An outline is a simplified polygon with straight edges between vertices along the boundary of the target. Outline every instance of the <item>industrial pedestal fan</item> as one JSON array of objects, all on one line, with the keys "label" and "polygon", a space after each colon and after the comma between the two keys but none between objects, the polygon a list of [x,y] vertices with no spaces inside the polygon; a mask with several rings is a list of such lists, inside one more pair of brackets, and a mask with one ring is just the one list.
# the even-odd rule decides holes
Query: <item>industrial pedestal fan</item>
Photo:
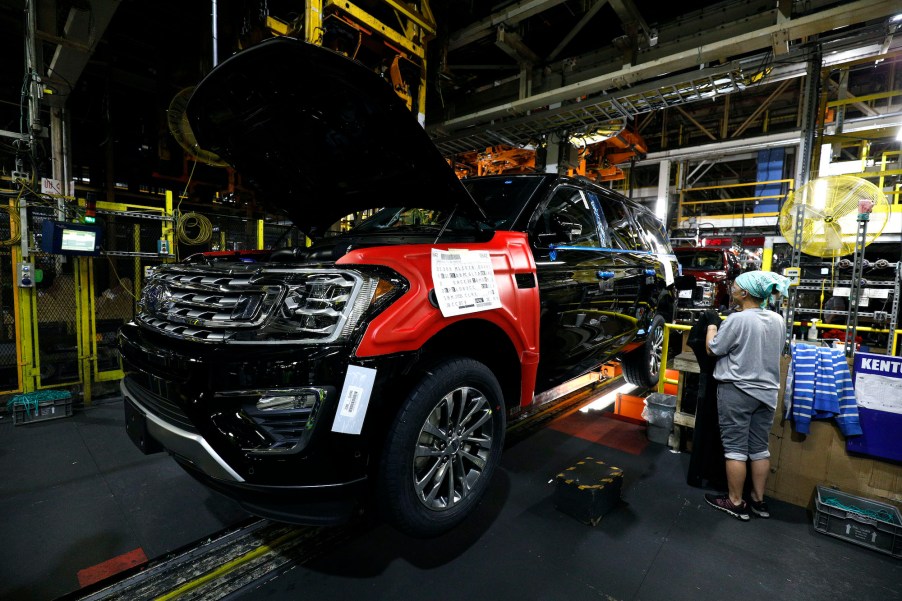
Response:
[{"label": "industrial pedestal fan", "polygon": [[799,251],[809,255],[825,258],[836,258],[855,252],[858,230],[859,214],[869,213],[865,242],[865,247],[879,237],[889,220],[890,206],[885,196],[877,186],[862,178],[848,175],[824,177],[812,180],[789,195],[781,210],[779,217],[779,229],[789,244],[794,245],[799,208],[801,204],[802,233]]}]

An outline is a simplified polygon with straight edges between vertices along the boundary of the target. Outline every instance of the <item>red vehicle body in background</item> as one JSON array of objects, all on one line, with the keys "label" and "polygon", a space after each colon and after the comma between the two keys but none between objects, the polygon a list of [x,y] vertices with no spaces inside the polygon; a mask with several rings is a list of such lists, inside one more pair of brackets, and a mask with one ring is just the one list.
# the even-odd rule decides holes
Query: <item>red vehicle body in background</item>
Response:
[{"label": "red vehicle body in background", "polygon": [[738,258],[731,248],[715,246],[681,246],[673,249],[682,268],[682,274],[696,277],[696,286],[694,290],[680,290],[678,301],[678,312],[694,312],[712,309],[722,311],[728,309],[730,302],[730,288],[734,279],[742,272],[742,266]]}]

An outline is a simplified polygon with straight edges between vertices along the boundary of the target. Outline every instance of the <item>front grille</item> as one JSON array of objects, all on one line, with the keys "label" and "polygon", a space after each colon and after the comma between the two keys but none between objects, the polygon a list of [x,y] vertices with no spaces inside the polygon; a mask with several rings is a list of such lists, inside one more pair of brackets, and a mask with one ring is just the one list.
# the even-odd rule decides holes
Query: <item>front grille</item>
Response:
[{"label": "front grille", "polygon": [[[137,322],[166,335],[206,342],[253,342],[260,329],[277,321],[273,338],[327,342],[335,339],[347,323],[345,308],[352,308],[354,299],[364,283],[360,276],[342,271],[311,269],[291,269],[253,264],[225,265],[170,265],[160,268],[149,278],[142,294]],[[330,295],[323,297],[322,290],[328,290]]]},{"label": "front grille", "polygon": [[[155,416],[168,423],[193,433],[197,432],[196,428],[178,404],[165,396],[168,389],[167,382],[148,374],[141,374],[137,376],[126,376],[125,381],[126,388],[136,401]],[[153,392],[151,388],[156,389],[159,393]]]},{"label": "front grille", "polygon": [[206,267],[202,270],[192,266],[175,265],[161,269],[150,278],[142,294],[140,320],[146,325],[167,334],[212,341],[227,340],[235,330],[257,327],[265,320],[283,294],[284,284],[276,280],[268,281],[260,269],[225,268],[213,266]]}]

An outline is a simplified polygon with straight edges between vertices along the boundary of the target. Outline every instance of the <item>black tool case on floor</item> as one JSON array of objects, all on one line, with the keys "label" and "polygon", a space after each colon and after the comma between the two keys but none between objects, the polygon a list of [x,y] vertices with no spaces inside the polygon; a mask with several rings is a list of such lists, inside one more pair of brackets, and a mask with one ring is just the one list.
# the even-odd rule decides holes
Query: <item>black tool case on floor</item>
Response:
[{"label": "black tool case on floor", "polygon": [[556,475],[555,482],[554,505],[559,510],[574,517],[583,522],[595,526],[603,516],[620,503],[623,475],[623,470],[591,457],[587,457]]}]

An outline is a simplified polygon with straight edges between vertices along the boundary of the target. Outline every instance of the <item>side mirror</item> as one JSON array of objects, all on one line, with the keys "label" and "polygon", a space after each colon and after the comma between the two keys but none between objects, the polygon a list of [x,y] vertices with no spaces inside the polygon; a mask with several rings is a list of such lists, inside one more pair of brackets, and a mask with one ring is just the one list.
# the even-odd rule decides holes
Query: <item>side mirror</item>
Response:
[{"label": "side mirror", "polygon": [[552,215],[548,224],[549,231],[538,234],[538,238],[544,244],[568,244],[578,237],[581,233],[582,229],[580,224],[576,223],[566,222],[558,215]]}]

